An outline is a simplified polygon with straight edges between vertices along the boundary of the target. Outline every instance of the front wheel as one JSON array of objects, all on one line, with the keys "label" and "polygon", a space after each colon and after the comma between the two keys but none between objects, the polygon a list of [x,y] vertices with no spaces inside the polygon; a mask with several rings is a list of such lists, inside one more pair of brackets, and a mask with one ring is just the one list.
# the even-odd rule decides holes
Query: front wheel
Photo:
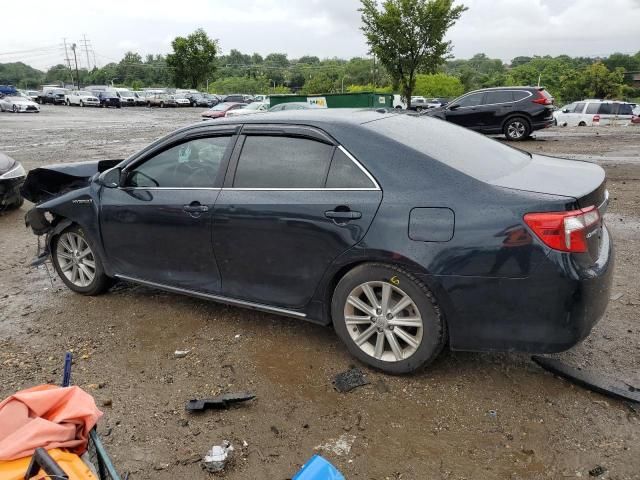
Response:
[{"label": "front wheel", "polygon": [[112,280],[104,273],[104,269],[99,258],[94,252],[88,242],[82,229],[77,225],[72,225],[53,239],[51,253],[54,266],[61,279],[70,290],[85,295],[97,295],[107,290],[112,285]]},{"label": "front wheel", "polygon": [[81,100],[79,104],[81,106],[79,107],[84,107],[85,106],[83,101]]},{"label": "front wheel", "polygon": [[409,373],[432,362],[441,351],[446,341],[446,329],[444,320],[432,294],[425,285],[412,275],[397,267],[381,264],[364,264],[353,269],[340,280],[334,292],[331,309],[334,328],[352,355],[368,365],[392,374]]},{"label": "front wheel", "polygon": [[524,118],[520,117],[514,117],[507,120],[503,128],[503,132],[507,140],[514,141],[520,141],[528,138],[531,132],[531,128],[528,121]]},{"label": "front wheel", "polygon": [[15,113],[18,113],[19,109],[17,105],[13,105],[12,111]]}]

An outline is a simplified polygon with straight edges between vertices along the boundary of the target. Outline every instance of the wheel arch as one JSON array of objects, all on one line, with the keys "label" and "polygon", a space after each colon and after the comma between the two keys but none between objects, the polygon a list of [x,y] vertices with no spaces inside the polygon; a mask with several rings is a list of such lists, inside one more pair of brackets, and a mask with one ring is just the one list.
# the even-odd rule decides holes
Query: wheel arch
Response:
[{"label": "wheel arch", "polygon": [[529,124],[530,130],[532,126],[532,119],[530,115],[526,112],[513,112],[508,115],[503,121],[501,125],[501,130],[504,130],[504,128],[508,122],[509,121],[515,118],[520,117],[524,118]]}]

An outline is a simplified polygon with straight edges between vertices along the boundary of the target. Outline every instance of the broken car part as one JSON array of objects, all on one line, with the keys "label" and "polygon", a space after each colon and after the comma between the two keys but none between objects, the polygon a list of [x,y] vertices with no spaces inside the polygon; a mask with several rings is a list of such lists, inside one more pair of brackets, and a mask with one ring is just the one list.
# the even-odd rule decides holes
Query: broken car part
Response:
[{"label": "broken car part", "polygon": [[622,382],[596,373],[586,372],[570,366],[559,360],[553,358],[537,356],[532,356],[533,361],[546,370],[586,388],[593,391],[616,398],[640,403],[640,389],[634,387]]},{"label": "broken car part", "polygon": [[21,207],[23,200],[20,194],[20,189],[24,182],[27,174],[21,164],[12,158],[0,152],[0,211],[10,207]]},{"label": "broken car part", "polygon": [[335,376],[333,383],[336,390],[343,393],[353,390],[355,388],[369,384],[369,382],[359,368],[353,368]]},{"label": "broken car part", "polygon": [[211,398],[203,399],[193,399],[188,401],[186,405],[186,410],[190,412],[203,411],[207,409],[227,409],[231,404],[236,403],[245,402],[253,399],[257,396],[247,393],[228,393]]}]

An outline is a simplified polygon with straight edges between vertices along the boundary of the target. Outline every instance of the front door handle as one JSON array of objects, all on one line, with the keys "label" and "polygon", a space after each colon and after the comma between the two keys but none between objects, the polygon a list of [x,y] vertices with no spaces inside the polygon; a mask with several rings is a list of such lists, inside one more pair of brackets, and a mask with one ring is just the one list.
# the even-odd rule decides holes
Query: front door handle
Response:
[{"label": "front door handle", "polygon": [[203,213],[208,211],[209,207],[205,205],[202,205],[198,202],[191,202],[190,204],[186,205],[183,206],[183,210],[188,213]]},{"label": "front door handle", "polygon": [[338,211],[334,210],[325,212],[325,217],[335,220],[339,220],[346,221],[355,219],[359,219],[362,217],[362,213],[360,212],[348,210],[344,211]]}]

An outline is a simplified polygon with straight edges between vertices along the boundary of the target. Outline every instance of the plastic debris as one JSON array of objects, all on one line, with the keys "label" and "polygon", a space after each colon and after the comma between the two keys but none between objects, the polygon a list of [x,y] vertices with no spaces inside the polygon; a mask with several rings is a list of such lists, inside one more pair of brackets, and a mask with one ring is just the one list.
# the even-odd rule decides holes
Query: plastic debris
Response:
[{"label": "plastic debris", "polygon": [[224,440],[221,445],[216,445],[211,448],[202,461],[202,468],[206,469],[208,472],[213,473],[221,472],[226,466],[234,449],[229,440]]},{"label": "plastic debris", "polygon": [[229,408],[230,404],[248,401],[254,399],[256,395],[249,393],[228,393],[211,398],[201,399],[193,399],[188,401],[186,405],[186,410],[191,412],[198,411],[203,411],[207,409],[224,409]]},{"label": "plastic debris", "polygon": [[590,470],[589,471],[589,475],[592,477],[597,477],[603,475],[607,470],[607,469],[599,465],[597,465],[597,466]]},{"label": "plastic debris", "polygon": [[192,350],[176,350],[174,353],[175,358],[183,358],[187,356],[190,352]]},{"label": "plastic debris", "polygon": [[359,368],[353,368],[335,376],[333,383],[336,390],[342,393],[345,393],[354,389],[355,388],[369,384],[369,382]]},{"label": "plastic debris", "polygon": [[338,439],[332,440],[324,444],[319,445],[315,447],[315,450],[322,450],[326,452],[332,453],[338,456],[344,456],[349,454],[351,450],[353,444],[356,438],[355,435],[343,434]]},{"label": "plastic debris", "polygon": [[294,476],[292,480],[344,480],[345,478],[334,466],[320,455],[314,455],[310,460],[306,462],[298,473]]},{"label": "plastic debris", "polygon": [[489,410],[488,412],[488,416],[494,419],[497,418],[497,411],[493,410]]}]

